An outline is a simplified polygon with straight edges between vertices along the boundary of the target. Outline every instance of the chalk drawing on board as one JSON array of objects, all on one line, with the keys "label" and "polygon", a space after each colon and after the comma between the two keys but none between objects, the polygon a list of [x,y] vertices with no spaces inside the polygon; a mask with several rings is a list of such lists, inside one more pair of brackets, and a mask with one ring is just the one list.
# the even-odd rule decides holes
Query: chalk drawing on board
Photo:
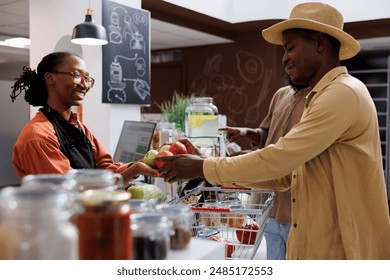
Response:
[{"label": "chalk drawing on board", "polygon": [[121,32],[122,31],[122,27],[120,26],[120,22],[119,15],[116,10],[116,9],[121,8],[126,12],[122,7],[115,7],[111,13],[110,18],[110,23],[109,28],[110,32],[109,33],[109,39],[110,43],[117,44],[122,44],[122,40],[123,40]]},{"label": "chalk drawing on board", "polygon": [[109,43],[103,47],[103,89],[102,102],[107,103],[146,104],[150,104],[151,97],[150,90],[150,12],[145,10],[136,9],[125,5],[109,1],[103,1],[103,24],[108,32]]},{"label": "chalk drawing on board", "polygon": [[138,78],[134,79],[128,78],[124,78],[124,81],[132,81],[133,83],[133,89],[136,94],[143,100],[145,100],[149,95],[150,97],[150,88],[149,84],[145,81],[141,79]]},{"label": "chalk drawing on board", "polygon": [[125,103],[126,101],[126,93],[125,91],[126,83],[124,83],[125,79],[123,79],[122,68],[120,61],[119,63],[119,58],[126,60],[132,61],[137,59],[137,55],[136,53],[134,58],[129,58],[124,56],[118,55],[116,55],[110,66],[110,81],[107,82],[109,89],[107,93],[107,98],[109,102],[114,103]]},{"label": "chalk drawing on board", "polygon": [[139,77],[141,77],[145,75],[147,70],[147,63],[143,57],[138,57],[135,62],[136,72]]}]

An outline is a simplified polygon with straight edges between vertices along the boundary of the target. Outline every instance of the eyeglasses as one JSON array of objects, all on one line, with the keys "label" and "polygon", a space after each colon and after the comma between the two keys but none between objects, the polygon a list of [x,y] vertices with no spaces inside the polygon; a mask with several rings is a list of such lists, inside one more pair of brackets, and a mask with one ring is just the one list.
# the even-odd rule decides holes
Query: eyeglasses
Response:
[{"label": "eyeglasses", "polygon": [[75,84],[81,84],[83,80],[86,82],[89,88],[92,88],[95,82],[95,79],[89,76],[83,76],[78,72],[66,72],[54,71],[50,71],[51,73],[60,74],[64,74],[71,75]]}]

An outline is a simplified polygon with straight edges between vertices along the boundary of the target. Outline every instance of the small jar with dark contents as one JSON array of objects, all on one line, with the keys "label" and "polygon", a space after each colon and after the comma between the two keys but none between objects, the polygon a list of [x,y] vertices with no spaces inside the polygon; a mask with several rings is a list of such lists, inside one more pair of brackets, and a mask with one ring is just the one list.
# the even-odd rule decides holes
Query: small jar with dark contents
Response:
[{"label": "small jar with dark contents", "polygon": [[148,213],[139,213],[131,215],[131,228],[133,239],[133,260],[162,260],[166,259],[170,245],[170,236],[172,233],[172,222],[167,216],[156,212],[152,212]]},{"label": "small jar with dark contents", "polygon": [[173,224],[173,234],[170,238],[170,246],[172,250],[178,250],[185,249],[191,241],[192,235],[192,226],[191,228],[193,213],[192,208],[187,205],[176,204],[172,205],[165,204],[161,204],[156,207],[156,211],[163,213],[169,217]]}]

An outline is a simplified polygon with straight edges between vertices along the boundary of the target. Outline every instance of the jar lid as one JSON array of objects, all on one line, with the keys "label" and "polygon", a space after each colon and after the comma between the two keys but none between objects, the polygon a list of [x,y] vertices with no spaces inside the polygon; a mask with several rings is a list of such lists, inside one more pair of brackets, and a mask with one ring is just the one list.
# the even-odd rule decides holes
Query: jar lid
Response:
[{"label": "jar lid", "polygon": [[54,189],[49,185],[43,185],[39,188],[33,188],[22,186],[17,188],[15,187],[8,187],[4,189],[0,193],[0,206],[10,209],[16,209],[16,208],[27,211],[31,211],[32,208],[39,210],[40,209],[48,211],[50,207],[60,208],[69,207],[76,197],[72,193],[62,189]]},{"label": "jar lid", "polygon": [[34,175],[28,175],[24,177],[21,182],[21,187],[27,187],[30,189],[44,189],[42,190],[49,189],[57,190],[76,191],[76,182],[74,179],[66,177],[65,175],[59,174],[38,174]]},{"label": "jar lid", "polygon": [[145,212],[151,210],[152,207],[150,203],[150,200],[144,199],[130,199],[128,202],[130,206],[133,210],[133,213],[138,212]]},{"label": "jar lid", "polygon": [[170,230],[172,226],[172,223],[170,219],[165,215],[161,213],[150,212],[148,213],[140,213],[132,214],[131,217],[131,229],[134,230],[140,230],[145,231],[152,230],[153,232],[161,230]]},{"label": "jar lid", "polygon": [[187,215],[192,214],[192,209],[190,206],[182,204],[161,204],[156,206],[156,210],[159,211],[160,211],[169,215]]},{"label": "jar lid", "polygon": [[131,197],[131,194],[127,192],[123,191],[117,191],[95,190],[88,190],[86,191],[81,193],[79,197],[81,202],[84,206],[100,206],[115,203],[120,203],[128,201]]},{"label": "jar lid", "polygon": [[93,190],[99,189],[110,190],[114,190],[123,187],[123,179],[121,175],[113,172],[111,170],[97,169],[72,169],[66,173],[66,177],[75,180],[77,185],[78,191]]}]

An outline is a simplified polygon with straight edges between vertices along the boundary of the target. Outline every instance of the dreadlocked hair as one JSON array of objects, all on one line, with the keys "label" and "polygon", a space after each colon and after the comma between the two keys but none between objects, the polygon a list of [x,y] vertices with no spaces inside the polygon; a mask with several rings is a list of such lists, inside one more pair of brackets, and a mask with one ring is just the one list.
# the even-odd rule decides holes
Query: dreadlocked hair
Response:
[{"label": "dreadlocked hair", "polygon": [[43,106],[47,105],[48,93],[44,76],[48,72],[55,71],[58,65],[64,63],[65,59],[70,56],[73,56],[74,54],[67,52],[55,52],[45,56],[39,64],[36,71],[28,67],[24,66],[23,68],[23,72],[19,78],[17,78],[15,83],[12,87],[12,94],[10,95],[12,102],[23,92],[25,93],[24,99],[31,105],[34,106]]},{"label": "dreadlocked hair", "polygon": [[44,82],[39,80],[37,72],[28,67],[24,66],[23,68],[23,72],[12,87],[12,93],[10,96],[13,103],[17,97],[23,92],[25,93],[25,100],[31,105],[35,106],[44,105],[47,98],[47,93],[45,99],[44,104],[35,104],[38,103],[42,103],[36,100],[32,97],[32,93],[36,91],[40,90],[40,87],[45,86]]}]

